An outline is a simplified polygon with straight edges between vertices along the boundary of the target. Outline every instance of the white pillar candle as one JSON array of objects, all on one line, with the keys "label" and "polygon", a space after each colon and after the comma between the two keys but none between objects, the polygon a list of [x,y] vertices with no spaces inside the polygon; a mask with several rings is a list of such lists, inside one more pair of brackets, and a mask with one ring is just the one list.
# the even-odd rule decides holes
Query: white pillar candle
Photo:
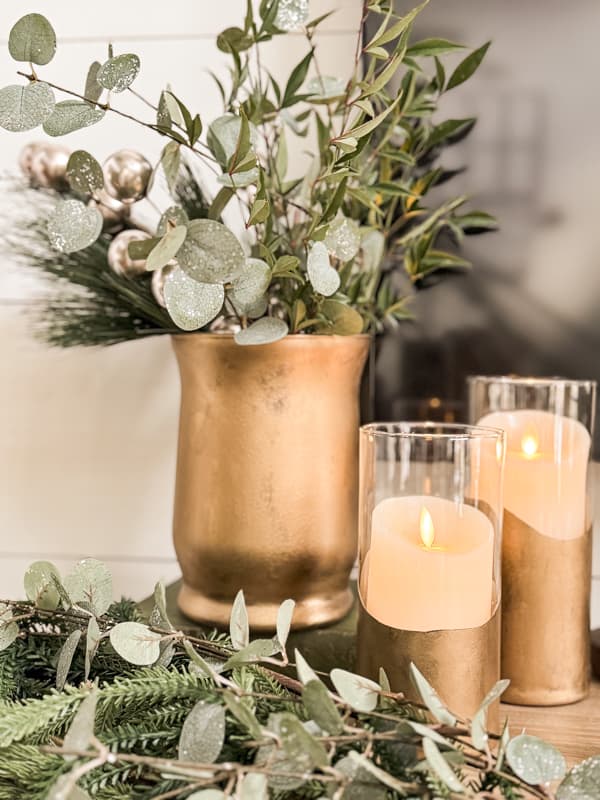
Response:
[{"label": "white pillar candle", "polygon": [[365,563],[366,579],[362,587],[363,601],[368,612],[379,621],[397,629],[415,631],[448,630],[478,627],[490,620],[493,612],[494,594],[493,590],[494,528],[488,517],[475,507],[432,496],[389,497],[381,501],[373,510],[370,546]]},{"label": "white pillar candle", "polygon": [[505,429],[507,436],[507,443],[504,482],[504,508],[539,533],[557,539],[572,539],[584,535],[586,528],[586,477],[591,438],[585,427],[578,421],[545,411],[524,409],[507,412],[495,412],[483,417],[478,424]]}]

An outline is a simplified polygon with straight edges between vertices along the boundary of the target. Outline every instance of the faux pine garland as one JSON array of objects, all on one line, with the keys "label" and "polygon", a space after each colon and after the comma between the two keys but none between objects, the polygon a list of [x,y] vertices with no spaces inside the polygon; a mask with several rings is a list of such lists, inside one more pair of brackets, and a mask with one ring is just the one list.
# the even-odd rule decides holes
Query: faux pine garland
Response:
[{"label": "faux pine garland", "polygon": [[[195,637],[174,628],[167,614],[163,585],[156,585],[154,609],[149,620],[141,620],[134,603],[112,601],[111,577],[104,564],[88,558],[63,579],[49,562],[35,562],[24,576],[28,601],[4,601],[0,606],[0,800],[71,800],[133,798],[219,800],[232,796],[244,800],[265,800],[269,797],[358,799],[367,798],[522,798],[542,800],[596,800],[600,768],[600,756],[592,758],[565,775],[565,760],[551,745],[523,733],[511,739],[507,728],[500,737],[485,732],[486,704],[498,697],[507,682],[496,685],[472,721],[458,718],[445,708],[424,677],[412,668],[423,702],[416,705],[390,689],[383,670],[378,683],[337,668],[328,676],[314,672],[297,650],[292,665],[285,650],[295,603],[287,600],[280,609],[276,637],[251,641],[243,596],[240,592],[232,610],[230,636]],[[543,784],[563,778],[555,796]]]}]

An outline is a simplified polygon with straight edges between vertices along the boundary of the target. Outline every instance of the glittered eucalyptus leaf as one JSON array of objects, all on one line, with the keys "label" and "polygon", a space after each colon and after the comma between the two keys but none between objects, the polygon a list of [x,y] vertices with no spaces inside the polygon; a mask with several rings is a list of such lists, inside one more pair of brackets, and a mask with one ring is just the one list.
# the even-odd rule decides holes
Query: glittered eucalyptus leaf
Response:
[{"label": "glittered eucalyptus leaf", "polygon": [[58,606],[60,602],[60,597],[53,580],[53,575],[60,580],[60,574],[58,570],[51,562],[45,561],[37,561],[31,564],[24,576],[24,587],[27,598],[39,608],[47,610],[55,610]]},{"label": "glittered eucalyptus leaf", "polygon": [[398,792],[400,796],[405,796],[406,793],[404,784],[386,771],[378,767],[369,759],[363,754],[355,751],[351,751],[348,756],[354,763],[358,767],[363,769],[386,786]]},{"label": "glittered eucalyptus leaf", "polygon": [[162,629],[173,631],[174,628],[168,616],[166,594],[165,586],[163,581],[159,581],[155,584],[154,595],[154,606],[151,617],[151,624]]},{"label": "glittered eucalyptus leaf", "polygon": [[325,299],[321,305],[321,312],[327,319],[329,323],[319,327],[319,332],[328,333],[338,335],[354,335],[362,333],[365,324],[363,319],[359,312],[351,306],[341,301],[330,299]]},{"label": "glittered eucalyptus leaf", "polygon": [[103,87],[98,82],[97,78],[101,65],[99,61],[94,61],[90,66],[87,73],[84,91],[84,95],[85,99],[93,103],[98,101],[103,91]]},{"label": "glittered eucalyptus leaf", "polygon": [[[256,756],[255,763],[259,766],[269,765],[268,786],[276,791],[290,791],[297,788],[304,783],[304,778],[290,775],[285,773],[303,773],[310,772],[315,764],[314,757],[311,748],[306,747],[303,734],[298,734],[298,727],[289,722],[288,716],[301,728],[303,727],[297,718],[290,714],[282,713],[271,713],[266,726],[281,742],[282,746],[278,748],[275,744],[269,743],[259,747]],[[312,738],[309,734],[305,732],[308,737]]]},{"label": "glittered eucalyptus leaf", "polygon": [[112,602],[112,576],[106,565],[97,559],[89,558],[78,562],[72,572],[64,578],[65,588],[73,602],[92,612],[95,616],[99,617],[106,613]]},{"label": "glittered eucalyptus leaf", "polygon": [[174,258],[185,240],[188,230],[186,225],[180,225],[169,229],[150,253],[146,262],[146,270],[151,271],[161,268]]},{"label": "glittered eucalyptus leaf", "polygon": [[307,270],[309,279],[315,291],[327,297],[333,295],[338,289],[340,285],[340,277],[338,273],[331,265],[327,248],[322,242],[314,242],[308,254],[307,261]]},{"label": "glittered eucalyptus leaf", "polygon": [[214,220],[198,219],[188,223],[188,235],[178,254],[178,261],[181,267],[191,278],[206,283],[223,284],[234,280],[242,273],[246,260],[245,255],[240,243],[234,234],[222,224]]},{"label": "glittered eucalyptus leaf", "polygon": [[77,629],[69,634],[62,647],[58,655],[56,679],[56,689],[60,692],[64,688],[72,662],[75,653],[81,637],[81,630]]},{"label": "glittered eucalyptus leaf", "polygon": [[600,754],[587,759],[574,767],[570,770],[558,788],[556,794],[557,800],[597,800],[600,795]]},{"label": "glittered eucalyptus leaf", "polygon": [[178,745],[178,756],[179,760],[188,762],[211,763],[215,762],[221,752],[225,738],[225,708],[219,703],[208,703],[200,700],[192,709],[186,718],[182,727]]},{"label": "glittered eucalyptus leaf", "polygon": [[259,773],[246,773],[238,784],[238,796],[239,800],[268,800],[268,787],[266,775]]},{"label": "glittered eucalyptus leaf", "polygon": [[345,93],[346,83],[343,79],[337,77],[325,76],[315,77],[306,83],[304,90],[305,94],[309,95],[310,102],[329,101],[342,97]]},{"label": "glittered eucalyptus leaf", "polygon": [[276,17],[274,23],[279,30],[287,32],[297,30],[301,28],[308,22],[309,16],[309,0],[279,0]]},{"label": "glittered eucalyptus leaf", "polygon": [[375,229],[365,230],[362,236],[361,243],[363,266],[364,271],[371,272],[379,268],[385,254],[385,238],[381,232]]},{"label": "glittered eucalyptus leaf", "polygon": [[476,748],[482,751],[486,750],[488,741],[487,726],[487,712],[490,705],[498,699],[510,684],[508,678],[497,682],[488,693],[485,697],[476,713],[473,717],[471,724],[471,737]]},{"label": "glittered eucalyptus leaf", "polygon": [[102,168],[96,159],[89,153],[83,150],[76,150],[70,155],[66,170],[66,174],[70,184],[73,189],[78,192],[91,194],[103,188],[104,184],[104,178]]},{"label": "glittered eucalyptus leaf", "polygon": [[157,108],[156,119],[156,124],[162,128],[171,129],[173,121],[169,110],[169,106],[167,98],[167,93],[161,92]]},{"label": "glittered eucalyptus leaf", "polygon": [[57,103],[51,113],[43,123],[43,128],[46,134],[53,137],[62,136],[95,124],[103,118],[105,113],[103,109],[97,108],[84,101],[72,100],[65,100]]},{"label": "glittered eucalyptus leaf", "polygon": [[96,78],[99,84],[104,88],[117,93],[122,92],[130,86],[138,75],[140,67],[140,60],[138,56],[134,54],[123,54],[109,59],[99,68]]},{"label": "glittered eucalyptus leaf", "polygon": [[560,779],[566,774],[566,762],[563,755],[552,745],[536,737],[525,734],[522,734],[510,740],[506,749],[506,758],[512,770],[517,776],[530,785],[537,785]]},{"label": "glittered eucalyptus leaf", "polygon": [[43,16],[37,13],[31,13],[20,18],[10,30],[8,46],[10,55],[15,61],[28,62],[39,65],[46,65],[52,60],[56,51],[56,34],[50,22]]},{"label": "glittered eucalyptus leaf", "polygon": [[287,324],[282,320],[270,317],[264,317],[254,322],[248,327],[237,332],[234,337],[237,344],[246,346],[270,344],[275,342],[285,337],[289,330]]},{"label": "glittered eucalyptus leaf", "polygon": [[344,262],[349,261],[356,256],[360,248],[361,240],[359,225],[355,220],[340,215],[331,222],[324,240],[324,244],[333,255]]},{"label": "glittered eucalyptus leaf", "polygon": [[436,743],[442,746],[452,749],[455,747],[452,742],[441,735],[433,728],[427,725],[409,720],[408,719],[407,724],[415,733],[424,738],[429,738]]},{"label": "glittered eucalyptus leaf", "polygon": [[235,597],[231,612],[229,629],[233,648],[237,650],[241,650],[249,645],[249,620],[243,591],[241,589]]},{"label": "glittered eucalyptus leaf", "polygon": [[364,677],[339,668],[336,668],[331,671],[330,675],[333,685],[341,698],[356,710],[366,712],[374,710],[376,708],[381,688],[376,682]]},{"label": "glittered eucalyptus leaf", "polygon": [[359,763],[349,756],[345,756],[335,763],[335,769],[349,778],[349,782],[345,787],[341,796],[341,800],[386,800],[387,794],[387,789],[372,773]]},{"label": "glittered eucalyptus leaf", "polygon": [[510,732],[508,723],[508,719],[505,719],[496,754],[496,761],[497,771],[501,771],[503,767],[506,756],[506,749],[510,740]]},{"label": "glittered eucalyptus leaf", "polygon": [[159,658],[161,636],[153,631],[145,625],[135,622],[120,622],[110,630],[110,642],[117,653],[124,659],[130,663],[142,666],[153,664]]},{"label": "glittered eucalyptus leaf", "polygon": [[278,713],[277,731],[285,752],[289,758],[307,761],[306,768],[310,769],[328,767],[329,759],[324,745],[313,736],[296,716],[289,712]]},{"label": "glittered eucalyptus leaf", "polygon": [[167,310],[177,326],[183,330],[190,331],[197,330],[203,327],[213,320],[221,311],[225,297],[225,291],[222,285],[214,283],[206,283],[197,281],[177,266],[166,278],[163,291]]},{"label": "glittered eucalyptus leaf", "polygon": [[[217,179],[222,185],[237,188],[244,187],[257,182],[259,177],[259,169],[255,166],[256,160],[254,150],[258,137],[257,129],[252,123],[248,123],[239,116],[229,113],[215,119],[208,128],[207,137],[207,144],[218,162],[226,172]],[[243,125],[247,125],[248,136],[245,151],[240,151],[240,143]],[[233,169],[229,166],[231,161],[235,157],[236,163]]]},{"label": "glittered eucalyptus leaf", "polygon": [[47,225],[48,237],[53,248],[61,252],[70,253],[84,249],[98,239],[102,230],[103,220],[102,214],[95,208],[89,207],[77,200],[70,199],[60,201],[50,216]]},{"label": "glittered eucalyptus leaf", "polygon": [[[87,751],[91,744],[94,734],[96,709],[98,698],[98,691],[95,687],[82,701],[63,739],[63,750]],[[65,760],[72,760],[76,758],[74,755],[65,755]]]},{"label": "glittered eucalyptus leaf", "polygon": [[0,602],[0,651],[7,649],[15,640],[19,633],[18,625],[12,621],[13,615],[11,608],[6,604]]},{"label": "glittered eucalyptus leaf", "polygon": [[189,221],[186,211],[180,206],[175,205],[169,207],[161,216],[157,227],[156,234],[160,237],[164,236],[168,229],[180,225],[187,225]]},{"label": "glittered eucalyptus leaf", "polygon": [[278,610],[276,624],[276,631],[277,639],[280,645],[281,650],[285,651],[287,640],[290,632],[292,620],[295,608],[295,601],[291,599],[286,599],[280,606]]},{"label": "glittered eucalyptus leaf", "polygon": [[280,651],[278,640],[274,639],[256,639],[230,657],[224,665],[224,669],[228,670],[236,666],[247,663],[256,663],[261,661],[261,659],[273,656]]},{"label": "glittered eucalyptus leaf", "polygon": [[439,697],[436,691],[429,683],[414,663],[410,664],[410,676],[422,700],[436,720],[444,724],[452,726],[456,724],[456,718],[446,707]]},{"label": "glittered eucalyptus leaf", "polygon": [[96,654],[101,637],[101,632],[95,617],[91,617],[88,624],[86,635],[85,668],[84,679],[88,680],[90,673],[91,665]]},{"label": "glittered eucalyptus leaf", "polygon": [[222,696],[224,702],[231,714],[248,732],[253,739],[258,740],[262,738],[262,732],[259,724],[252,710],[232,693],[225,691]]},{"label": "glittered eucalyptus leaf", "polygon": [[302,699],[305,707],[310,718],[316,722],[320,729],[330,735],[337,735],[342,733],[344,725],[336,706],[325,686],[321,681],[315,680],[310,680],[304,687],[302,694]]},{"label": "glittered eucalyptus leaf", "polygon": [[465,789],[458,777],[452,769],[433,740],[429,738],[423,739],[423,748],[426,759],[430,767],[437,776],[452,792],[459,793],[464,793]]},{"label": "glittered eucalyptus leaf", "polygon": [[265,261],[255,258],[248,258],[243,271],[233,283],[231,294],[231,299],[238,313],[245,314],[254,307],[264,295],[269,285],[271,277],[271,269]]},{"label": "glittered eucalyptus leaf", "polygon": [[169,190],[173,192],[177,182],[181,161],[181,145],[177,142],[171,140],[164,148],[161,155],[160,161]]},{"label": "glittered eucalyptus leaf", "polygon": [[301,654],[299,650],[295,649],[294,652],[294,658],[298,678],[302,684],[306,685],[312,681],[319,681],[319,678]]},{"label": "glittered eucalyptus leaf", "polygon": [[53,112],[55,105],[55,100],[53,91],[47,84],[38,81],[30,83],[24,86],[18,85],[11,85],[0,89],[0,127],[12,132],[20,132],[30,130],[45,122]]}]

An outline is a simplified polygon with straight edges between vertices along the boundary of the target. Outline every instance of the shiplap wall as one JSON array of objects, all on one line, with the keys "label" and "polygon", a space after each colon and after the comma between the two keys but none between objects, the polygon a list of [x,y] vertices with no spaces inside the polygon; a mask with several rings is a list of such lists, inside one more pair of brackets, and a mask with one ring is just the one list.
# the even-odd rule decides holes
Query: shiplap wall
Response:
[{"label": "shiplap wall", "polygon": [[[168,339],[161,338],[104,349],[63,351],[46,348],[32,340],[28,318],[16,301],[33,298],[40,287],[6,263],[1,263],[0,280],[0,597],[22,594],[22,574],[32,559],[49,558],[63,571],[81,556],[93,555],[109,563],[115,577],[115,591],[139,598],[148,593],[158,576],[170,581],[179,574],[170,540],[179,391],[175,365]],[[49,17],[58,34],[58,50],[54,61],[39,70],[40,76],[64,86],[82,90],[88,63],[106,58],[106,42],[113,41],[116,52],[137,52],[143,67],[134,87],[143,95],[155,99],[167,81],[191,108],[200,112],[205,124],[221,112],[219,96],[206,69],[224,73],[228,59],[213,44],[217,32],[244,19],[245,0],[170,0],[168,4],[141,0],[105,0],[101,3],[73,3],[66,0],[41,0],[34,4],[0,4],[0,86],[16,82],[16,66],[5,48],[8,31],[19,16],[35,10]],[[311,0],[312,17],[336,7],[340,10],[324,23],[319,39],[321,67],[326,74],[345,74],[352,62],[359,14],[359,0]],[[155,159],[163,142],[151,132],[110,115],[97,126],[70,135],[60,140],[73,149],[86,148],[101,160],[119,147],[133,147]],[[264,47],[263,62],[284,78],[305,53],[307,44],[299,34],[277,39]],[[0,130],[0,172],[14,171],[19,148],[41,135],[37,131],[16,135]],[[120,95],[113,100],[116,105],[146,119],[151,112],[131,96]]]}]

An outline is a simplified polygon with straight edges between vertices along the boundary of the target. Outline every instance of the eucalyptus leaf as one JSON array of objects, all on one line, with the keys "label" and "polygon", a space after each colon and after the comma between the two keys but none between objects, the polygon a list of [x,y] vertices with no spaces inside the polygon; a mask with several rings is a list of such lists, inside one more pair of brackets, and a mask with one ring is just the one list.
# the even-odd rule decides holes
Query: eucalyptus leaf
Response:
[{"label": "eucalyptus leaf", "polygon": [[404,784],[386,771],[378,767],[369,759],[364,755],[355,751],[350,751],[349,757],[358,767],[363,769],[375,777],[382,783],[400,794],[401,797],[406,795]]},{"label": "eucalyptus leaf", "polygon": [[329,101],[343,97],[347,83],[342,79],[338,77],[328,76],[316,76],[308,81],[305,87],[305,92],[309,97],[310,102],[321,100]]},{"label": "eucalyptus leaf", "polygon": [[213,320],[221,311],[225,297],[225,291],[222,285],[197,281],[181,269],[176,267],[167,276],[164,286],[164,296],[167,309],[171,317],[178,327],[187,331],[199,330]]},{"label": "eucalyptus leaf", "polygon": [[307,270],[309,279],[315,291],[325,296],[331,296],[337,291],[340,285],[340,277],[338,273],[331,265],[327,248],[322,242],[314,242],[308,254],[307,261]]},{"label": "eucalyptus leaf", "polygon": [[155,585],[153,597],[154,597],[154,607],[152,615],[158,617],[158,627],[165,628],[170,631],[174,631],[174,627],[171,622],[168,615],[165,585],[163,581],[158,581]]},{"label": "eucalyptus leaf", "polygon": [[366,272],[373,272],[379,268],[383,260],[385,253],[385,238],[379,230],[373,229],[368,229],[362,234],[361,244],[363,267]]},{"label": "eucalyptus leaf", "polygon": [[47,226],[48,236],[52,247],[60,252],[71,253],[84,249],[97,240],[101,233],[103,224],[103,217],[97,208],[89,207],[76,199],[60,200],[50,217]]},{"label": "eucalyptus leaf", "polygon": [[302,695],[303,702],[310,718],[316,722],[320,729],[330,735],[337,735],[342,733],[343,729],[343,721],[331,697],[324,684],[318,680],[310,680],[304,687]]},{"label": "eucalyptus leaf", "polygon": [[0,652],[8,648],[15,640],[19,633],[18,624],[12,621],[13,616],[11,608],[6,604],[0,602]]},{"label": "eucalyptus leaf", "polygon": [[341,800],[386,800],[387,796],[387,789],[373,773],[349,755],[346,755],[335,763],[335,769],[349,778],[349,782],[345,787],[341,796]]},{"label": "eucalyptus leaf", "polygon": [[[247,155],[238,151],[243,124],[247,124],[248,132],[248,142],[252,149],[256,146],[258,135],[256,127],[251,123],[244,123],[240,116],[229,113],[217,118],[210,124],[207,134],[207,143],[213,155],[224,170],[228,169],[231,161],[239,153],[240,157]],[[259,173],[256,167],[249,164],[250,168],[244,171],[238,171],[231,175],[227,173],[219,177],[219,182],[227,186],[240,187],[246,186],[257,181]]]},{"label": "eucalyptus leaf", "polygon": [[598,800],[600,784],[600,755],[596,755],[582,762],[571,769],[566,776],[558,788],[556,794],[557,800]]},{"label": "eucalyptus leaf", "polygon": [[91,617],[88,624],[86,635],[85,668],[84,678],[88,681],[92,662],[96,654],[101,637],[101,632],[95,617]]},{"label": "eucalyptus leaf", "polygon": [[330,225],[324,240],[324,244],[332,254],[342,261],[347,262],[354,258],[357,254],[360,248],[361,240],[359,225],[355,220],[339,215]]},{"label": "eucalyptus leaf", "polygon": [[150,665],[157,661],[160,655],[160,647],[161,635],[150,630],[146,625],[135,622],[120,622],[110,630],[110,642],[117,653],[128,662],[138,665]]},{"label": "eucalyptus leaf", "polygon": [[461,782],[444,757],[433,740],[426,737],[423,741],[423,748],[426,759],[431,768],[442,782],[453,792],[460,793],[464,793],[465,789]]},{"label": "eucalyptus leaf", "polygon": [[76,150],[70,156],[67,164],[66,173],[67,177],[72,188],[78,192],[91,194],[103,188],[104,184],[104,178],[102,168],[96,159],[89,153],[83,150]]},{"label": "eucalyptus leaf", "polygon": [[277,11],[274,22],[275,27],[286,32],[298,30],[304,26],[309,20],[309,0],[279,0],[277,7]]},{"label": "eucalyptus leaf", "polygon": [[224,669],[228,670],[238,665],[248,663],[255,663],[261,660],[272,656],[280,651],[278,640],[273,639],[258,639],[254,640],[231,656],[224,665]]},{"label": "eucalyptus leaf", "polygon": [[342,699],[357,711],[368,712],[376,708],[381,688],[377,683],[367,678],[339,668],[334,668],[329,675],[336,690]]},{"label": "eucalyptus leaf", "polygon": [[237,332],[234,337],[237,344],[246,346],[263,345],[273,343],[285,337],[289,330],[287,325],[284,321],[277,318],[269,317],[264,317],[254,322],[248,327]]},{"label": "eucalyptus leaf", "polygon": [[105,111],[95,107],[84,101],[74,100],[66,100],[56,103],[50,115],[43,121],[43,128],[46,134],[53,137],[63,136],[75,131],[94,125],[104,117]]},{"label": "eucalyptus leaf", "polygon": [[225,708],[219,703],[208,703],[201,700],[191,709],[183,724],[178,745],[178,757],[180,761],[211,763],[215,762],[221,752],[225,738]]},{"label": "eucalyptus leaf", "polygon": [[136,78],[140,68],[140,60],[138,56],[134,54],[123,54],[109,59],[99,68],[96,78],[98,83],[104,88],[117,93],[121,92],[128,88]]},{"label": "eucalyptus leaf", "polygon": [[265,261],[257,258],[248,258],[243,271],[233,283],[231,293],[231,299],[238,313],[245,314],[256,305],[265,293],[271,280],[271,269]]},{"label": "eucalyptus leaf", "polygon": [[268,796],[267,779],[266,775],[259,773],[246,773],[238,784],[238,800],[268,800]]},{"label": "eucalyptus leaf", "polygon": [[185,650],[191,661],[191,665],[195,666],[199,671],[202,674],[214,680],[215,678],[215,671],[211,666],[194,648],[190,640],[184,639],[183,644]]},{"label": "eucalyptus leaf", "polygon": [[31,564],[24,576],[24,587],[27,598],[38,607],[47,610],[55,610],[58,606],[60,602],[60,597],[53,580],[53,575],[60,581],[60,574],[57,568],[51,563],[47,561],[37,561]]},{"label": "eucalyptus leaf", "polygon": [[456,718],[445,706],[434,689],[425,678],[415,664],[411,662],[410,669],[410,676],[422,700],[436,720],[444,724],[452,726],[456,724]]},{"label": "eucalyptus leaf", "polygon": [[106,565],[96,559],[90,558],[79,561],[72,572],[63,579],[65,587],[72,601],[90,611],[98,617],[106,613],[112,602],[112,577]]},{"label": "eucalyptus leaf", "polygon": [[64,688],[72,662],[75,653],[81,637],[81,630],[77,629],[69,634],[62,647],[58,656],[56,680],[56,688],[59,692]]},{"label": "eucalyptus leaf", "polygon": [[248,732],[253,739],[258,740],[262,738],[262,732],[259,724],[254,714],[247,705],[236,697],[232,693],[225,691],[222,696],[226,706],[230,712],[235,718]]},{"label": "eucalyptus leaf", "polygon": [[52,60],[56,51],[56,34],[50,22],[43,16],[37,13],[31,13],[20,18],[11,29],[8,43],[9,53],[14,60],[22,62],[29,62],[39,65],[46,65]]},{"label": "eucalyptus leaf", "polygon": [[[87,751],[91,744],[94,734],[96,709],[98,698],[98,691],[95,687],[82,701],[64,737],[62,746],[64,750]],[[77,756],[69,755],[65,755],[65,760],[74,760]]]},{"label": "eucalyptus leaf", "polygon": [[173,228],[170,228],[150,253],[146,262],[146,271],[152,271],[161,268],[175,258],[187,235],[188,230],[186,225],[179,225]]},{"label": "eucalyptus leaf", "polygon": [[173,192],[177,182],[181,161],[181,145],[177,142],[171,141],[164,148],[161,155],[160,162],[170,191]]},{"label": "eucalyptus leaf", "polygon": [[[315,763],[312,749],[305,740],[304,733],[309,737],[311,736],[305,731],[298,733],[298,726],[302,729],[302,725],[297,718],[290,714],[280,713],[271,713],[266,726],[282,743],[282,747],[278,747],[272,743],[262,745],[257,751],[255,763],[259,766],[269,765],[268,785],[276,792],[285,791],[292,791],[304,783],[304,778],[290,775],[285,773],[306,773],[311,771]],[[294,720],[297,726],[292,723],[286,724],[289,717]],[[282,733],[281,727],[286,730]]]},{"label": "eucalyptus leaf", "polygon": [[157,236],[161,237],[165,235],[170,227],[174,227],[180,225],[186,225],[190,222],[188,216],[185,210],[181,206],[175,205],[170,207],[161,215],[156,232]]},{"label": "eucalyptus leaf", "polygon": [[249,620],[243,590],[240,590],[235,597],[230,616],[230,635],[233,647],[237,650],[241,650],[249,645]]},{"label": "eucalyptus leaf", "polygon": [[99,99],[103,91],[103,87],[98,82],[97,78],[98,72],[101,67],[100,61],[94,61],[90,66],[87,73],[84,91],[84,98],[92,103],[96,103]]},{"label": "eucalyptus leaf", "polygon": [[285,599],[278,609],[276,624],[276,632],[278,641],[282,651],[285,651],[287,640],[290,632],[292,620],[296,604],[294,600],[290,599]]},{"label": "eucalyptus leaf", "polygon": [[509,680],[505,679],[497,682],[488,693],[485,697],[476,713],[473,717],[471,724],[471,737],[476,748],[483,751],[487,748],[488,737],[487,730],[487,711],[489,706],[498,699],[510,684]]},{"label": "eucalyptus leaf", "polygon": [[55,105],[55,99],[52,90],[47,84],[37,81],[24,86],[18,85],[11,85],[0,89],[0,127],[12,132],[20,132],[30,130],[45,122],[53,112]]},{"label": "eucalyptus leaf", "polygon": [[182,269],[191,277],[198,281],[209,283],[221,284],[235,280],[242,273],[246,260],[245,255],[240,243],[234,234],[222,224],[214,220],[204,219],[198,219],[188,223],[188,235],[178,254],[178,261]]},{"label": "eucalyptus leaf", "polygon": [[515,774],[529,785],[537,785],[560,779],[566,774],[566,762],[563,755],[552,745],[536,737],[525,734],[521,734],[509,741],[506,750],[506,756],[508,763]]},{"label": "eucalyptus leaf", "polygon": [[278,717],[276,728],[285,752],[290,759],[302,759],[306,764],[305,769],[323,768],[329,766],[329,759],[323,744],[312,735],[295,715],[289,712],[284,712],[273,716]]},{"label": "eucalyptus leaf", "polygon": [[298,678],[302,684],[306,685],[312,681],[319,681],[318,676],[310,666],[298,649],[294,649],[294,659]]},{"label": "eucalyptus leaf", "polygon": [[354,335],[362,333],[364,326],[364,320],[360,314],[356,309],[344,302],[331,299],[326,299],[321,305],[321,311],[331,324],[322,331],[338,335]]},{"label": "eucalyptus leaf", "polygon": [[434,728],[408,719],[407,723],[410,728],[421,737],[430,739],[439,745],[444,746],[450,749],[454,749],[454,746],[452,742],[441,735]]}]

